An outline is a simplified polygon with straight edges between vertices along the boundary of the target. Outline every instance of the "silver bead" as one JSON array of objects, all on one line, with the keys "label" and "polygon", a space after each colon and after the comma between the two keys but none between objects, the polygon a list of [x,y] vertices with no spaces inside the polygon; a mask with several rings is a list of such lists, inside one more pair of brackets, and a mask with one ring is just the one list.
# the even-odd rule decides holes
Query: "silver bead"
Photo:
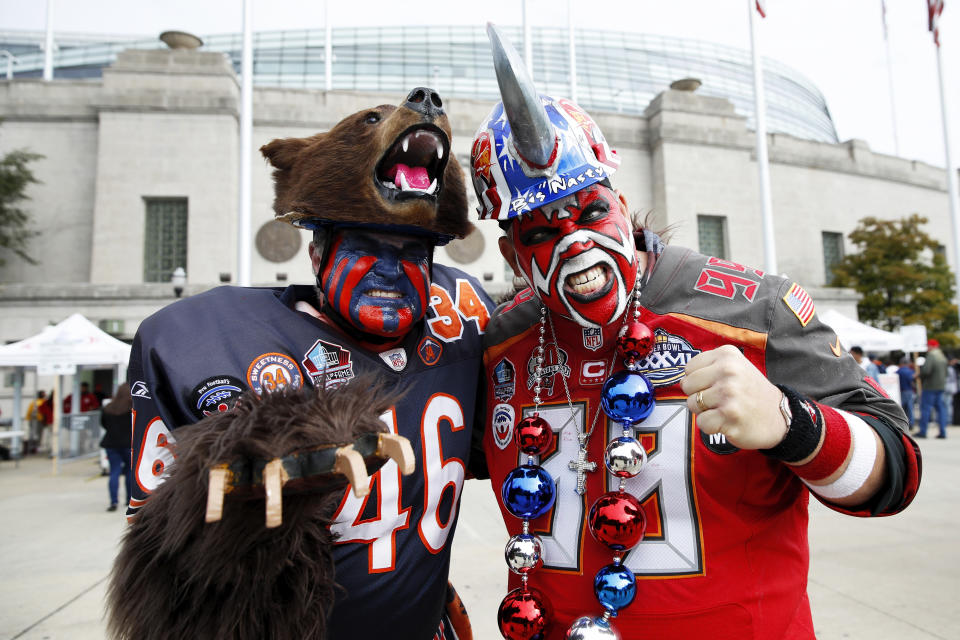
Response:
[{"label": "silver bead", "polygon": [[519,575],[524,575],[542,566],[542,542],[538,536],[530,534],[519,534],[510,538],[505,547],[505,560],[510,570]]},{"label": "silver bead", "polygon": [[606,622],[603,618],[592,618],[588,616],[583,616],[575,621],[568,630],[565,636],[566,640],[620,640],[619,634],[610,626]]},{"label": "silver bead", "polygon": [[647,455],[645,449],[634,437],[619,437],[610,441],[605,449],[604,459],[607,469],[615,476],[621,478],[628,478],[636,476],[640,471],[647,460]]}]

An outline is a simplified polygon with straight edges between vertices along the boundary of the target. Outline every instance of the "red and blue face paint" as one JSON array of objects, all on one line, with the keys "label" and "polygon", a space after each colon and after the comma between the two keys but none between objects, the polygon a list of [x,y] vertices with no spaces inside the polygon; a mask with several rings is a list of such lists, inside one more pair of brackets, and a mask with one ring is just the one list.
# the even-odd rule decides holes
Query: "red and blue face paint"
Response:
[{"label": "red and blue face paint", "polygon": [[633,236],[620,200],[615,192],[599,184],[594,184],[524,215],[511,226],[512,238],[519,266],[535,293],[548,308],[586,327],[601,327],[618,318],[625,310],[636,279],[636,251]]},{"label": "red and blue face paint", "polygon": [[424,316],[430,286],[429,263],[432,247],[428,240],[412,235],[396,235],[358,229],[340,230],[334,235],[320,279],[321,289],[328,302],[339,315],[351,325],[365,333],[386,337],[402,337]]}]

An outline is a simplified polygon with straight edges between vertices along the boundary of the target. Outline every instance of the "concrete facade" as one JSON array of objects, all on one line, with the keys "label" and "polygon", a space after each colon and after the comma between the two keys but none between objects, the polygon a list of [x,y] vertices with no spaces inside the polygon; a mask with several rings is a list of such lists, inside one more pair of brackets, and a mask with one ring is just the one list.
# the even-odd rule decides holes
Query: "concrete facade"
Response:
[{"label": "concrete facade", "polygon": [[[240,84],[224,53],[180,50],[128,50],[97,81],[0,80],[0,154],[22,147],[45,156],[31,165],[41,183],[30,186],[26,206],[40,235],[30,244],[37,266],[9,255],[0,273],[0,341],[20,340],[78,310],[93,320],[123,320],[122,338],[131,338],[142,318],[173,299],[170,285],[143,283],[145,197],[182,197],[188,200],[187,293],[218,285],[223,272],[236,279],[239,119]],[[592,114],[624,161],[613,180],[633,209],[649,215],[653,228],[672,227],[672,243],[698,248],[697,215],[725,216],[730,259],[757,267],[764,266],[761,216],[753,133],[728,100],[669,89],[655,98],[642,116],[598,112]],[[862,217],[901,218],[916,212],[929,218],[928,233],[943,240],[952,269],[958,265],[951,237],[944,169],[871,152],[861,140],[830,144],[778,134],[769,136],[773,209],[779,268],[810,290],[819,304],[855,316],[856,297],[848,290],[822,289],[825,280],[821,231],[848,234]],[[400,102],[404,96],[257,87],[254,92],[252,192],[252,235],[273,217],[271,172],[258,147],[278,137],[303,137],[328,128],[344,116],[371,105]],[[483,255],[468,264],[456,263],[445,248],[437,251],[436,261],[464,268],[498,292],[509,287],[508,273],[497,249],[498,225],[484,222],[477,225],[483,235]],[[493,105],[488,102],[451,98],[444,101],[454,130],[453,153],[465,166],[475,130]],[[272,286],[283,273],[289,283],[313,281],[306,253],[309,234],[302,231],[299,253],[285,262],[271,262],[253,250],[252,282]],[[0,385],[0,408],[6,410]]]}]

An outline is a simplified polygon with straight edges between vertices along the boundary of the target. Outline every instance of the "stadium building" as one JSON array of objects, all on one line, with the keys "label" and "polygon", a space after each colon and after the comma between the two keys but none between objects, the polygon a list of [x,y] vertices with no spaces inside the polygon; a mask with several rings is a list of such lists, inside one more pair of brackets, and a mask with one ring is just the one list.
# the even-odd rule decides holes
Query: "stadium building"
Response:
[{"label": "stadium building", "polygon": [[[42,33],[0,31],[0,47],[17,57],[0,84],[0,155],[21,148],[44,156],[30,164],[40,182],[30,186],[26,207],[39,234],[29,246],[36,265],[7,254],[0,270],[0,340],[20,340],[77,310],[117,337],[130,340],[143,317],[175,299],[170,275],[180,266],[186,273],[185,296],[237,279],[237,218],[239,189],[240,34],[205,36],[201,47],[173,48],[160,41],[89,35],[58,35],[53,81],[43,82]],[[673,243],[748,265],[763,267],[762,229],[753,126],[752,73],[749,52],[713,44],[629,33],[577,30],[576,35],[576,100],[592,114],[623,161],[613,180],[633,208],[648,214],[655,228],[673,228]],[[333,28],[328,78],[324,29],[255,33],[252,158],[253,284],[311,282],[306,233],[273,221],[271,172],[257,149],[278,137],[306,136],[329,128],[345,115],[375,104],[399,103],[414,86],[429,86],[441,93],[454,130],[453,152],[465,168],[473,135],[498,96],[486,34],[481,27],[426,27]],[[944,240],[949,263],[955,269],[944,169],[871,151],[862,140],[839,141],[825,99],[811,82],[787,66],[764,60],[772,198],[779,269],[809,290],[820,305],[856,316],[854,292],[829,287],[829,266],[850,250],[846,236],[866,215],[895,220],[916,212],[929,218],[928,233]],[[510,288],[510,274],[496,247],[497,225],[479,222],[477,232],[436,252],[438,261],[464,268],[498,293]],[[566,29],[533,28],[533,78],[543,93],[569,97],[572,87]],[[519,28],[503,29],[514,42],[523,42]],[[0,386],[0,408],[7,409]]]}]

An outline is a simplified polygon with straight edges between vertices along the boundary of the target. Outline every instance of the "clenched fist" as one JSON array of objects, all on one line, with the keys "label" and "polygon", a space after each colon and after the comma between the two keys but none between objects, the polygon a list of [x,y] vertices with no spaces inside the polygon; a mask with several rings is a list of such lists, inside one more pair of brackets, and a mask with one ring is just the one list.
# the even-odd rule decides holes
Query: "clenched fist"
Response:
[{"label": "clenched fist", "polygon": [[782,394],[736,347],[726,345],[697,355],[685,367],[686,376],[680,387],[688,395],[687,405],[697,417],[696,423],[700,430],[708,434],[722,433],[727,441],[741,449],[750,450],[771,448],[780,443],[787,431],[786,420],[778,409]]}]

